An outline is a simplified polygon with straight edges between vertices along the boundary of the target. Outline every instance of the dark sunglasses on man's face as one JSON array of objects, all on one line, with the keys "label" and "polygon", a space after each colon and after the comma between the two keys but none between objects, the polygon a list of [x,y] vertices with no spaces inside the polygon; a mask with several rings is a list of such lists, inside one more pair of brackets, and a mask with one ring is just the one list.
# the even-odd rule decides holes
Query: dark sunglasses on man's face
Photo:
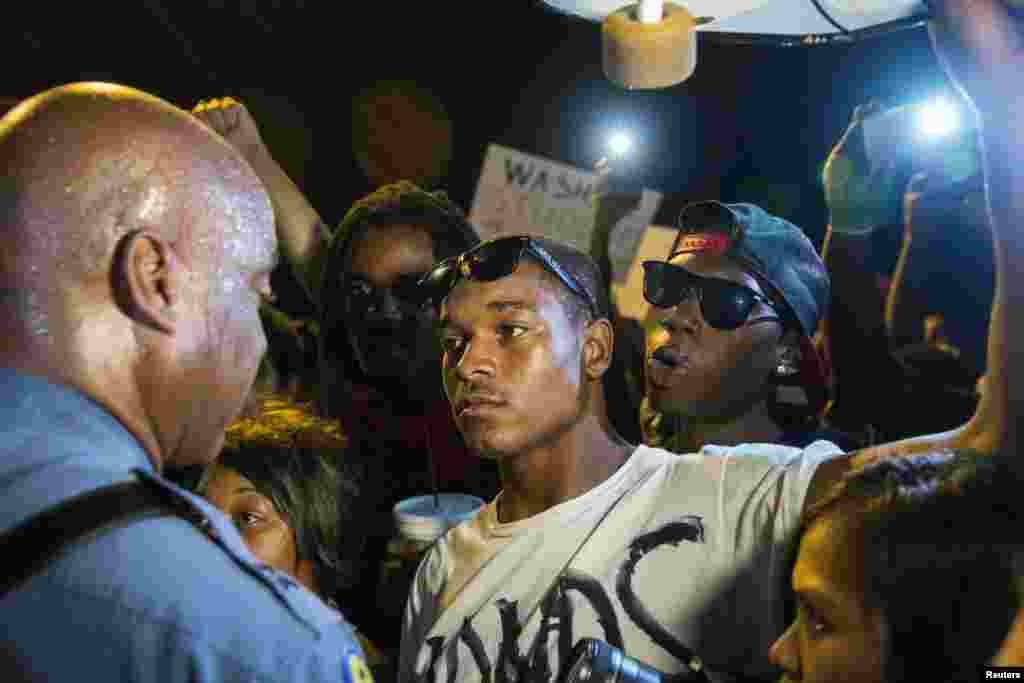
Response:
[{"label": "dark sunglasses on man's face", "polygon": [[360,312],[370,312],[378,309],[384,296],[388,293],[399,303],[418,309],[425,303],[422,290],[419,284],[423,276],[422,274],[401,274],[391,286],[385,289],[374,287],[364,280],[353,278],[349,285],[348,298],[349,305],[352,310]]},{"label": "dark sunglasses on man's face", "polygon": [[462,254],[442,261],[420,281],[424,300],[439,303],[448,295],[461,278],[484,282],[495,281],[516,272],[524,254],[528,252],[537,258],[546,269],[558,277],[568,288],[586,301],[594,318],[601,318],[595,299],[572,273],[562,268],[540,243],[528,236],[513,236],[485,242]]},{"label": "dark sunglasses on man's face", "polygon": [[750,288],[725,279],[698,276],[680,266],[661,261],[645,261],[643,265],[644,273],[643,295],[646,300],[654,306],[663,309],[673,308],[696,294],[703,318],[711,327],[721,330],[734,330],[746,324],[770,320],[781,320],[777,315],[764,316],[748,319],[756,303],[762,303],[776,311],[774,304],[766,297]]}]

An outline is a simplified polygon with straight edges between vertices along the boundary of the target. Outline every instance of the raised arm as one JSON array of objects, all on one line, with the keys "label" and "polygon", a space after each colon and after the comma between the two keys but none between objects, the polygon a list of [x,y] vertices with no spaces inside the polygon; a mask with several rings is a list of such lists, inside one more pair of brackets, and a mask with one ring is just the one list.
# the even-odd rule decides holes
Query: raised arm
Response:
[{"label": "raised arm", "polygon": [[929,27],[935,51],[946,72],[975,108],[980,126],[987,208],[993,234],[996,268],[996,285],[988,347],[986,388],[981,397],[977,412],[959,439],[964,445],[988,452],[999,450],[1017,457],[1020,437],[1015,428],[1024,399],[1024,376],[1020,367],[1024,350],[1024,273],[1024,242],[1021,238],[1024,221],[1024,91],[1021,87],[1021,74],[1024,67],[1024,13],[1020,9],[1012,16],[1005,0],[934,0],[936,18]]},{"label": "raised arm", "polygon": [[330,234],[329,229],[305,196],[275,160],[263,141],[253,117],[243,104],[231,98],[222,98],[200,102],[193,110],[193,114],[216,131],[242,153],[257,174],[269,193],[273,204],[278,237],[285,257],[313,303],[318,305],[320,280]]},{"label": "raised arm", "polygon": [[[872,168],[863,152],[862,121],[874,108],[863,106],[856,109],[848,127],[826,161],[822,179],[830,219],[821,255],[829,271],[832,288],[832,304],[823,328],[836,380],[835,404],[830,417],[841,428],[859,431],[868,423],[877,427],[886,423],[892,406],[878,399],[896,397],[899,386],[880,386],[879,382],[900,383],[900,369],[891,355],[884,322],[882,298],[869,265],[873,233],[897,221],[901,178],[891,160]],[[872,368],[873,372],[865,374],[864,367]]]},{"label": "raised arm", "polygon": [[[969,448],[984,453],[1003,452],[1018,458],[1020,436],[1015,428],[1019,416],[1013,408],[1024,405],[1024,377],[1020,368],[1024,346],[1024,266],[1024,241],[1019,233],[1024,227],[1024,116],[1024,90],[1020,86],[1020,75],[1024,67],[1024,19],[1012,17],[1004,0],[932,0],[936,16],[928,26],[939,61],[976,110],[979,119],[987,202],[995,249],[996,287],[988,344],[986,385],[974,416],[966,425],[950,432],[906,440],[863,451],[853,460],[862,461],[881,455],[897,455],[942,448]],[[850,458],[840,458],[820,467],[807,498],[811,501],[849,466]],[[928,409],[924,405],[909,409]],[[1016,385],[1009,379],[1018,376]]]},{"label": "raised arm", "polygon": [[913,226],[920,226],[923,220],[919,211],[915,211],[921,201],[922,189],[926,176],[922,172],[912,178],[903,197],[903,237],[897,262],[893,272],[885,307],[885,323],[893,348],[921,341],[924,316],[926,312],[922,307],[922,297],[907,284],[907,268],[913,243]]}]

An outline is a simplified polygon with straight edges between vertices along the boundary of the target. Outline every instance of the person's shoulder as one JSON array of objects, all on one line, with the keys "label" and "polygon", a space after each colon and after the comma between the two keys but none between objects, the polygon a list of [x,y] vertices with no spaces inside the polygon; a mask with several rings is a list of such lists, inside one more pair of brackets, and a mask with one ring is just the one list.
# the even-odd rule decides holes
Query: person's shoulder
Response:
[{"label": "person's shoulder", "polygon": [[797,429],[785,432],[777,442],[783,445],[796,447],[802,450],[818,442],[824,441],[834,444],[845,452],[856,450],[865,446],[863,437],[855,434],[837,429],[829,425],[821,425],[813,428]]},{"label": "person's shoulder", "polygon": [[660,447],[649,446],[641,444],[635,448],[628,462],[632,469],[643,472],[648,472],[673,466],[686,461],[686,456],[682,456]]},{"label": "person's shoulder", "polygon": [[820,440],[801,448],[776,444],[742,444],[734,446],[705,445],[699,452],[675,455],[664,451],[669,457],[663,467],[667,472],[667,478],[687,487],[693,487],[699,480],[712,487],[724,485],[731,482],[733,486],[744,480],[753,485],[759,485],[768,479],[797,476],[808,479],[820,464],[843,454],[842,450],[831,442]]},{"label": "person's shoulder", "polygon": [[[192,661],[203,667],[217,667],[231,681],[234,672],[259,680],[280,680],[351,681],[350,668],[358,673],[362,654],[350,625],[312,594],[284,575],[255,563],[247,568],[184,519],[163,517],[142,520],[102,535],[60,558],[41,580],[47,596],[39,605],[59,609],[63,595],[86,601],[98,624],[113,619],[104,629],[126,640],[120,647],[148,660]],[[157,634],[168,643],[168,652],[153,652],[150,641]],[[65,635],[76,638],[72,628]]]},{"label": "person's shoulder", "polygon": [[[336,613],[288,575],[272,569],[247,553],[237,552],[230,539],[212,540],[186,520],[173,518],[156,518],[137,522],[100,538],[88,548],[89,554],[115,553],[120,559],[117,571],[109,575],[106,581],[96,582],[95,589],[122,589],[122,595],[136,597],[157,595],[184,617],[202,619],[220,619],[237,607],[267,623],[279,624],[283,634],[292,634],[299,640],[319,638],[323,632],[332,631]],[[233,626],[221,625],[229,631],[250,628],[244,622]]]},{"label": "person's shoulder", "polygon": [[730,446],[705,445],[700,452],[701,458],[713,458],[732,463],[741,464],[758,465],[766,467],[785,467],[808,463],[817,463],[842,454],[843,450],[833,442],[823,439],[815,439],[803,447],[772,443],[749,443]]}]

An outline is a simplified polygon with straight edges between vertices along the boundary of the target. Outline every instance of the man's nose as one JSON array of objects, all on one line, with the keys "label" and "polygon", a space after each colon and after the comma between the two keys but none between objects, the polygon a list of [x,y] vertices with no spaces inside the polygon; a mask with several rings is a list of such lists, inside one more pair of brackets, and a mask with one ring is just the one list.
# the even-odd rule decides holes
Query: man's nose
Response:
[{"label": "man's nose", "polygon": [[698,331],[703,320],[699,301],[696,295],[691,291],[683,300],[669,311],[665,319],[666,323],[665,327],[673,334],[681,333],[694,334]]},{"label": "man's nose", "polygon": [[397,321],[402,318],[402,313],[398,299],[393,294],[390,290],[384,290],[379,292],[367,310],[367,314],[373,318]]},{"label": "man's nose", "polygon": [[466,342],[455,368],[456,376],[463,381],[471,381],[475,378],[482,376],[491,377],[495,375],[496,365],[493,345],[482,339],[475,339]]}]

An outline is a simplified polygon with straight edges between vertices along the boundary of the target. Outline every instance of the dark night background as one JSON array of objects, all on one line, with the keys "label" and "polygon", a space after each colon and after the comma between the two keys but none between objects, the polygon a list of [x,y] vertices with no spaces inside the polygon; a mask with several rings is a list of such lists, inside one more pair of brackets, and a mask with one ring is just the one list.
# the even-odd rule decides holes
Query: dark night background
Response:
[{"label": "dark night background", "polygon": [[241,98],[253,112],[273,153],[330,224],[335,226],[350,203],[373,188],[353,156],[351,98],[382,78],[412,81],[439,97],[451,121],[453,151],[447,174],[437,183],[468,210],[487,143],[495,142],[586,168],[601,156],[608,124],[617,122],[636,131],[643,184],[666,194],[655,222],[671,225],[682,203],[703,198],[752,201],[789,218],[820,243],[826,217],[819,179],[821,164],[846,125],[853,107],[870,98],[893,102],[915,99],[945,85],[921,28],[849,46],[779,48],[720,46],[702,40],[696,74],[684,84],[661,91],[625,92],[603,79],[598,25],[550,11],[538,1],[345,3],[304,0],[141,0],[131,3],[24,4],[0,26],[6,68],[1,96],[22,97],[59,84],[82,80],[114,81],[144,89],[186,108],[200,99],[228,94]]}]

